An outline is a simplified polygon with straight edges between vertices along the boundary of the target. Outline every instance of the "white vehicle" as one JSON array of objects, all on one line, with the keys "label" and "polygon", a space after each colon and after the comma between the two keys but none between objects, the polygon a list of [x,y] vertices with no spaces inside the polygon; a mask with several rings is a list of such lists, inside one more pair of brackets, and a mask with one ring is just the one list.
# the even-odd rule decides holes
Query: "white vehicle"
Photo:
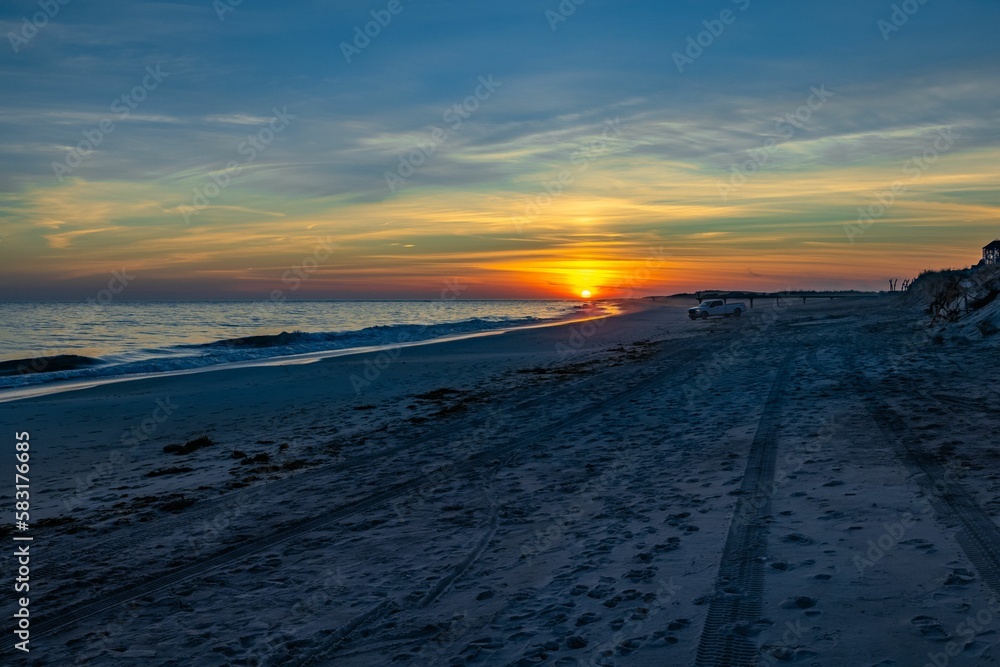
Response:
[{"label": "white vehicle", "polygon": [[730,317],[728,316],[740,317],[747,307],[742,302],[730,304],[726,304],[722,299],[712,299],[703,301],[698,306],[689,309],[688,314],[690,319],[694,320],[699,319],[707,319],[708,317],[719,316]]}]

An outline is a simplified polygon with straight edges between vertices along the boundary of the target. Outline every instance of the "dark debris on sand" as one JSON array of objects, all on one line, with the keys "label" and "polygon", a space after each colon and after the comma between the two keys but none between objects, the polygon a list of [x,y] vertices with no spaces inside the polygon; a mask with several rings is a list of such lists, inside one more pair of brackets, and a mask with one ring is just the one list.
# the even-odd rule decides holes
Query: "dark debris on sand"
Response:
[{"label": "dark debris on sand", "polygon": [[163,452],[178,455],[185,455],[204,448],[214,445],[215,443],[212,439],[207,436],[203,436],[193,440],[189,441],[183,445],[173,444],[167,445],[163,447]]}]

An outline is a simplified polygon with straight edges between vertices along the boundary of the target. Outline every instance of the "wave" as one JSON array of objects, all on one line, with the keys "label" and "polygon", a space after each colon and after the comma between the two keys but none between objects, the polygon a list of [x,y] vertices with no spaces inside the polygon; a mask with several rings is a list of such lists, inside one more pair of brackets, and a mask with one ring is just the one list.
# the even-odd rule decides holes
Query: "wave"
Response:
[{"label": "wave", "polygon": [[[258,335],[219,340],[214,342],[181,346],[181,348],[217,350],[262,349],[281,347],[320,347],[308,351],[324,349],[331,343],[358,342],[362,345],[379,345],[451,335],[527,324],[540,321],[536,316],[513,319],[491,319],[475,318],[447,324],[416,324],[378,325],[355,331],[341,332],[307,332],[297,331],[268,335]],[[342,349],[338,346],[328,349]]]},{"label": "wave", "polygon": [[191,345],[185,347],[198,348],[255,348],[259,349],[264,348],[284,346],[308,340],[313,336],[323,336],[329,334],[311,334],[299,331],[283,332],[273,335],[259,335],[220,340],[209,343]]},{"label": "wave", "polygon": [[497,329],[523,326],[543,321],[537,317],[487,319],[475,318],[451,323],[382,325],[351,331],[329,332],[283,332],[271,335],[254,335],[145,351],[120,357],[95,358],[76,355],[61,355],[0,362],[0,388],[20,387],[62,380],[104,378],[195,369],[230,363],[270,359],[284,356],[409,343]]},{"label": "wave", "polygon": [[74,370],[104,364],[103,360],[86,356],[70,354],[60,354],[62,355],[34,357],[4,361],[0,361],[0,377],[37,374]]}]

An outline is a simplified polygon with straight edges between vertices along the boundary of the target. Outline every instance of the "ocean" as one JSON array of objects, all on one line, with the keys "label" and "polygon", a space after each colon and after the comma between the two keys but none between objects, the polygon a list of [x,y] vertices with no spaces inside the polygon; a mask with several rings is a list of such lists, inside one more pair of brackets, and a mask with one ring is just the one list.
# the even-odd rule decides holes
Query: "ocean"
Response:
[{"label": "ocean", "polygon": [[608,308],[597,305],[584,306],[574,301],[429,300],[421,301],[114,302],[110,303],[0,303],[0,389],[27,386],[61,380],[109,378],[195,369],[236,362],[263,362],[285,356],[416,342],[543,323]]}]

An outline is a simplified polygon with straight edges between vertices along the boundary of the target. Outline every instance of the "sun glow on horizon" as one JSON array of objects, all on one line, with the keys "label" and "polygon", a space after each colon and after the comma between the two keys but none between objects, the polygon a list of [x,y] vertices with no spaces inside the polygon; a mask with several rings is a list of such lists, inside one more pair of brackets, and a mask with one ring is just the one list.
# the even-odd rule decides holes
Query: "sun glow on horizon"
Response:
[{"label": "sun glow on horizon", "polygon": [[591,298],[592,294],[591,290],[587,289],[583,289],[582,291],[581,289],[580,295],[582,298],[587,299]]}]

